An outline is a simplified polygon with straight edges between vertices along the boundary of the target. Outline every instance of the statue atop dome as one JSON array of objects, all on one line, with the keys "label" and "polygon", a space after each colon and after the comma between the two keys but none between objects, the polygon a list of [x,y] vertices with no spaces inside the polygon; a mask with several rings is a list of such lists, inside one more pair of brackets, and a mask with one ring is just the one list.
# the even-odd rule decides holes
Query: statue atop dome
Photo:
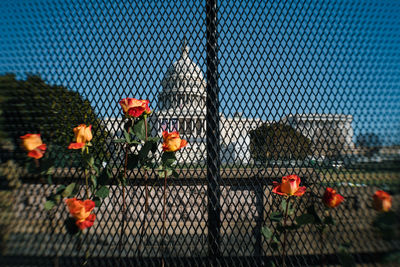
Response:
[{"label": "statue atop dome", "polygon": [[185,36],[181,49],[181,57],[182,59],[186,59],[188,56],[190,48],[187,43],[187,40]]}]

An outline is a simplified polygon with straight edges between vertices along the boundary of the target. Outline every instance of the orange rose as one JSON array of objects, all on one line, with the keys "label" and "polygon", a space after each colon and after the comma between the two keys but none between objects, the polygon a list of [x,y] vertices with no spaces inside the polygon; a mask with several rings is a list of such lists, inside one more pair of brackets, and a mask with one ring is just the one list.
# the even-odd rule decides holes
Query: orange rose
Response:
[{"label": "orange rose", "polygon": [[86,126],[85,124],[81,124],[73,129],[75,136],[75,143],[70,143],[68,149],[78,149],[83,148],[86,144],[87,143],[91,141],[93,136],[91,131],[92,125]]},{"label": "orange rose", "polygon": [[152,113],[148,105],[149,104],[149,100],[140,100],[133,98],[124,98],[126,99],[122,99],[119,103],[121,106],[125,115],[129,117],[133,117],[135,118],[140,117],[143,113],[148,114]]},{"label": "orange rose", "polygon": [[271,191],[273,192],[280,195],[289,196],[293,196],[291,195],[297,196],[301,196],[305,193],[306,189],[306,187],[299,187],[300,182],[301,182],[300,178],[296,175],[291,175],[283,177],[282,178],[282,183],[280,184],[276,182],[273,182],[274,186],[273,190]]},{"label": "orange rose", "polygon": [[40,134],[27,134],[25,135],[20,137],[22,140],[22,144],[24,148],[24,149],[28,151],[28,156],[33,158],[38,159],[42,158],[46,149],[46,144],[43,144],[41,139]]},{"label": "orange rose", "polygon": [[392,197],[386,192],[382,190],[377,190],[373,196],[373,208],[378,211],[383,212],[387,212],[391,209],[392,203]]},{"label": "orange rose", "polygon": [[78,200],[75,198],[65,199],[68,208],[71,215],[76,221],[76,225],[82,230],[86,228],[91,227],[94,223],[95,218],[95,214],[90,213],[94,210],[95,205],[94,201],[90,200]]},{"label": "orange rose", "polygon": [[166,131],[164,131],[162,135],[163,135],[163,142],[162,147],[163,151],[168,152],[174,152],[179,150],[187,145],[187,141],[180,138],[178,132],[173,132],[169,133]]},{"label": "orange rose", "polygon": [[333,189],[328,187],[328,189],[327,187],[323,196],[323,203],[327,206],[331,208],[334,208],[338,206],[344,199],[344,197],[339,194],[336,193],[336,190]]}]

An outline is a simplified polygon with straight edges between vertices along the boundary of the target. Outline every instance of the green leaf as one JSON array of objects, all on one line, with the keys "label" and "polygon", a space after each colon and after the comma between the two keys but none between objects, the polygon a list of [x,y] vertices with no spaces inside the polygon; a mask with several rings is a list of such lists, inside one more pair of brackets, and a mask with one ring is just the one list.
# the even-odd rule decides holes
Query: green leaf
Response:
[{"label": "green leaf", "polygon": [[109,188],[106,186],[102,186],[102,188],[101,186],[99,190],[97,190],[97,193],[96,191],[95,196],[100,197],[98,198],[103,198],[103,199],[107,197],[108,197],[109,193]]},{"label": "green leaf", "polygon": [[44,208],[47,210],[51,210],[55,205],[55,203],[53,201],[49,200],[47,200],[44,205]]},{"label": "green leaf", "polygon": [[270,240],[272,238],[273,234],[273,232],[267,227],[265,226],[261,228],[261,232],[266,239],[266,240]]},{"label": "green leaf", "polygon": [[75,187],[76,183],[72,183],[68,185],[62,193],[62,196],[65,197],[69,197],[73,195],[74,194],[72,194]]},{"label": "green leaf", "polygon": [[131,142],[131,138],[129,133],[124,129],[123,134],[124,132],[125,139],[127,143],[130,143]]},{"label": "green leaf", "polygon": [[90,177],[93,187],[96,188],[97,186],[97,179],[96,175],[91,175],[91,177]]},{"label": "green leaf", "polygon": [[294,213],[294,209],[293,209],[291,204],[290,201],[286,200],[287,199],[282,199],[281,205],[281,209],[283,213],[286,211],[286,207],[287,203],[289,205],[288,208],[288,215],[292,215]]},{"label": "green leaf", "polygon": [[128,156],[127,169],[130,170],[137,168],[139,164],[139,156],[135,154],[129,154]]},{"label": "green leaf", "polygon": [[56,203],[59,203],[61,200],[61,195],[57,194],[55,196],[54,194],[54,199]]},{"label": "green leaf", "polygon": [[281,207],[282,212],[285,212],[286,208],[286,205],[289,204],[289,207],[287,208],[290,208],[290,201],[288,202],[287,203],[286,199],[282,198]]},{"label": "green leaf", "polygon": [[306,213],[307,214],[303,214],[298,217],[296,217],[296,221],[299,226],[307,224],[314,223],[315,220],[313,215]]},{"label": "green leaf", "polygon": [[92,167],[95,172],[98,173],[99,173],[99,168],[95,163]]},{"label": "green leaf", "polygon": [[161,158],[162,165],[165,167],[172,167],[176,160],[175,152],[164,152]]},{"label": "green leaf", "polygon": [[95,202],[95,207],[99,207],[101,204],[101,199],[98,197],[94,197],[93,201]]},{"label": "green leaf", "polygon": [[91,168],[94,164],[94,158],[95,157],[91,156],[88,161],[90,167],[91,165]]},{"label": "green leaf", "polygon": [[321,218],[316,211],[314,205],[311,205],[307,207],[307,213],[313,215],[314,217],[314,223],[317,224],[322,224],[323,222]]},{"label": "green leaf", "polygon": [[157,143],[161,140],[160,139],[159,137],[148,137],[148,141],[151,141]]},{"label": "green leaf", "polygon": [[53,183],[52,179],[52,175],[49,174],[47,177],[47,183],[50,185],[54,184]]},{"label": "green leaf", "polygon": [[154,145],[154,142],[150,141],[146,141],[139,152],[139,158],[141,161],[147,158],[150,151]]},{"label": "green leaf", "polygon": [[141,140],[145,140],[145,126],[144,119],[140,119],[134,124],[133,129],[135,135]]},{"label": "green leaf", "polygon": [[62,191],[67,187],[64,185],[60,185],[56,190],[56,194],[58,194],[62,193]]},{"label": "green leaf", "polygon": [[108,167],[107,167],[103,169],[100,174],[97,180],[98,185],[106,185],[108,184],[111,177],[111,173]]},{"label": "green leaf", "polygon": [[283,219],[283,215],[282,212],[272,212],[270,215],[271,222],[272,221],[279,222]]}]

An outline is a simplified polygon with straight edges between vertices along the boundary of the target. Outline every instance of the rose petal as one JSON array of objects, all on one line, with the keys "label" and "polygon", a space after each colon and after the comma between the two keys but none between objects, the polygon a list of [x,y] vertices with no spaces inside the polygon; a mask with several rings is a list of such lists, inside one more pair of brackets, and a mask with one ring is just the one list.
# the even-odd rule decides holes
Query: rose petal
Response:
[{"label": "rose petal", "polygon": [[70,146],[69,144],[68,149],[80,149],[84,147],[85,145],[85,143],[70,143]]},{"label": "rose petal", "polygon": [[42,158],[44,154],[43,153],[42,151],[38,149],[33,149],[35,150],[31,150],[28,154],[28,156],[33,158],[38,159]]},{"label": "rose petal", "polygon": [[302,186],[304,187],[299,187],[298,190],[292,195],[298,196],[302,196],[306,191],[306,187]]}]

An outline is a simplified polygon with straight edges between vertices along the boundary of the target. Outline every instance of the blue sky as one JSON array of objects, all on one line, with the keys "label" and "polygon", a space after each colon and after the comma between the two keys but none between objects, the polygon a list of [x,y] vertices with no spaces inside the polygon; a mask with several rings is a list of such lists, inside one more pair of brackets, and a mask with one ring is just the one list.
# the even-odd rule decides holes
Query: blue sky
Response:
[{"label": "blue sky", "polygon": [[[285,115],[295,113],[340,113],[353,115],[355,132],[376,132],[385,139],[386,143],[400,142],[400,1],[257,1],[253,3],[230,1],[219,1],[219,79],[221,112],[230,117],[238,110],[248,117],[256,116],[266,120],[278,120]],[[28,73],[38,74],[51,84],[62,84],[81,93],[91,101],[93,107],[104,117],[114,117],[120,115],[118,100],[125,97],[149,98],[154,109],[163,76],[168,66],[179,57],[182,40],[186,36],[191,49],[190,56],[206,74],[205,60],[205,10],[203,2],[153,1],[136,5],[125,1],[106,1],[98,3],[94,1],[22,1],[0,1],[0,73],[12,72],[23,78]]]}]

